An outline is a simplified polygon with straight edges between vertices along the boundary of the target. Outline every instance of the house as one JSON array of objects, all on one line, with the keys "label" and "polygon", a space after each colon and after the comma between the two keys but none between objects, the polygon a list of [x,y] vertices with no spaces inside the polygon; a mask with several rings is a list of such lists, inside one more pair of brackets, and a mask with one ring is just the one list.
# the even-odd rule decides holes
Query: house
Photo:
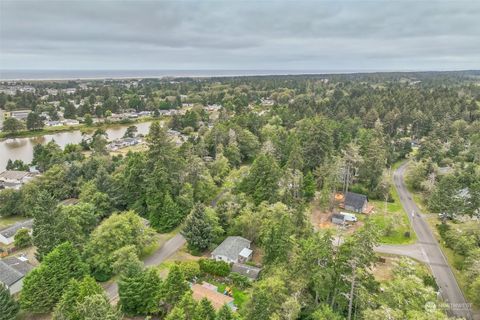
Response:
[{"label": "house", "polygon": [[259,276],[261,269],[261,268],[240,263],[234,263],[232,266],[232,272],[234,272],[242,275],[250,279],[251,280],[257,280]]},{"label": "house", "polygon": [[4,229],[0,230],[0,243],[5,244],[3,245],[8,245],[14,242],[14,237],[18,230],[23,229],[27,229],[31,230],[33,226],[33,219],[30,219],[25,221],[17,223]]},{"label": "house", "polygon": [[63,122],[64,125],[69,126],[78,125],[81,123],[77,120],[73,119],[65,119]]},{"label": "house", "polygon": [[220,261],[224,261],[230,263],[244,263],[250,260],[253,252],[250,248],[251,241],[239,236],[230,236],[225,239],[217,248],[213,250],[211,254],[211,258]]},{"label": "house", "polygon": [[0,189],[4,188],[7,189],[9,188],[14,189],[20,189],[21,186],[33,178],[33,177],[37,174],[26,171],[7,170],[0,173]]},{"label": "house", "polygon": [[345,216],[341,214],[333,214],[331,219],[332,221],[332,223],[339,225],[344,225],[345,223]]},{"label": "house", "polygon": [[236,309],[233,303],[234,299],[233,298],[218,292],[216,287],[211,285],[207,283],[201,284],[203,285],[197,284],[193,284],[191,287],[193,300],[200,301],[204,298],[208,299],[212,304],[213,307],[217,310],[221,309],[225,304],[229,306],[233,309]]},{"label": "house", "polygon": [[344,205],[344,209],[360,213],[365,212],[367,209],[368,201],[366,196],[364,195],[351,192],[347,192],[345,196]]},{"label": "house", "polygon": [[9,290],[11,294],[15,294],[21,291],[23,284],[23,280],[27,273],[31,271],[34,267],[28,263],[27,259],[23,257],[9,257],[11,258],[0,259],[0,280]]},{"label": "house", "polygon": [[28,114],[32,112],[31,110],[15,110],[11,111],[5,111],[4,114],[4,119],[10,118],[14,118],[18,120],[26,120],[28,116]]}]

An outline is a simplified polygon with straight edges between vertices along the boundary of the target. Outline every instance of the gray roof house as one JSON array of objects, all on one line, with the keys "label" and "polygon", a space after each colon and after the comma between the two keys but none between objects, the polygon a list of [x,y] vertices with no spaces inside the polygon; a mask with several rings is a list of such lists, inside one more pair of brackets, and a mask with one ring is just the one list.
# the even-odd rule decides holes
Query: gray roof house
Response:
[{"label": "gray roof house", "polygon": [[232,266],[232,272],[238,273],[250,279],[251,280],[257,280],[259,276],[261,269],[261,268],[240,263],[234,263]]},{"label": "gray roof house", "polygon": [[366,196],[361,194],[351,192],[347,192],[345,196],[344,207],[348,210],[360,213],[365,211],[367,208],[368,201]]},{"label": "gray roof house", "polygon": [[0,173],[0,187],[6,189],[10,188],[15,189],[20,189],[21,186],[25,183],[32,179],[36,174],[27,171],[7,170]]},{"label": "gray roof house", "polygon": [[211,256],[212,259],[224,261],[230,263],[245,262],[251,259],[253,251],[250,249],[250,245],[251,241],[239,236],[230,236],[225,239],[217,248],[212,251]]},{"label": "gray roof house", "polygon": [[7,245],[8,245],[14,242],[14,237],[17,231],[24,228],[31,230],[33,226],[33,219],[30,219],[25,221],[17,223],[4,229],[0,230],[0,243]]},{"label": "gray roof house", "polygon": [[23,279],[27,273],[31,271],[34,267],[28,263],[26,258],[20,257],[9,257],[11,258],[0,259],[0,280],[9,290],[11,294],[17,293],[21,290],[23,283]]}]

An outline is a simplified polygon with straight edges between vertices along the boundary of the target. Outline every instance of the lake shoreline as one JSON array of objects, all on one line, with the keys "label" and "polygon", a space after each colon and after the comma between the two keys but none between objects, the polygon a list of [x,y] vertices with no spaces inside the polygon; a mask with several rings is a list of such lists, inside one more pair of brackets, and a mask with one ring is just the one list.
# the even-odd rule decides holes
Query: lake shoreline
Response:
[{"label": "lake shoreline", "polygon": [[119,126],[134,125],[138,123],[150,122],[151,121],[160,120],[161,117],[156,118],[152,117],[143,117],[136,119],[123,122],[104,122],[98,123],[88,126],[84,124],[68,126],[50,127],[45,128],[38,130],[26,130],[15,133],[10,133],[0,132],[0,142],[10,139],[23,138],[29,138],[36,137],[63,132],[76,131],[89,132],[93,131],[97,129],[101,129],[114,128]]}]

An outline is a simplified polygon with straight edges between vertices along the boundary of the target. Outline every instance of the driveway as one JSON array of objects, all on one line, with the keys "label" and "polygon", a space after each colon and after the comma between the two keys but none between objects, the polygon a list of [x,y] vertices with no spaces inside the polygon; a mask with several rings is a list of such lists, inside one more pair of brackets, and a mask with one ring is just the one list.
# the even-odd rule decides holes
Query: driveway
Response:
[{"label": "driveway", "polygon": [[400,198],[403,207],[408,214],[409,219],[416,234],[418,241],[416,245],[423,255],[422,261],[428,264],[439,288],[442,298],[450,306],[450,314],[457,317],[462,317],[466,319],[473,319],[469,304],[468,304],[440,247],[428,224],[424,219],[420,209],[413,200],[411,195],[408,191],[404,182],[404,174],[409,162],[406,162],[394,172],[394,184]]},{"label": "driveway", "polygon": [[[186,242],[185,238],[179,233],[170,239],[162,246],[151,255],[144,260],[144,265],[148,267],[149,266],[159,265],[176,252],[183,246]],[[118,296],[118,285],[116,281],[104,285],[104,290],[105,290],[110,301],[116,300]]]}]

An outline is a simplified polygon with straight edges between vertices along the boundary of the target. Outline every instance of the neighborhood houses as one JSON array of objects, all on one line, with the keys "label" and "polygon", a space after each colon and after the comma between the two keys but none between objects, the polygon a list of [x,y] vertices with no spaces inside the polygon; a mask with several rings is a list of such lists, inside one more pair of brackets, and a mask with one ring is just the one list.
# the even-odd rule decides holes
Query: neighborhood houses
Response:
[{"label": "neighborhood houses", "polygon": [[31,271],[34,267],[28,263],[28,259],[24,257],[8,257],[0,260],[0,282],[4,284],[9,290],[11,294],[15,294],[21,291],[23,283],[23,280],[27,273]]},{"label": "neighborhood houses", "polygon": [[7,170],[0,173],[0,189],[20,189],[22,185],[29,181],[37,175],[36,173],[25,171]]}]

